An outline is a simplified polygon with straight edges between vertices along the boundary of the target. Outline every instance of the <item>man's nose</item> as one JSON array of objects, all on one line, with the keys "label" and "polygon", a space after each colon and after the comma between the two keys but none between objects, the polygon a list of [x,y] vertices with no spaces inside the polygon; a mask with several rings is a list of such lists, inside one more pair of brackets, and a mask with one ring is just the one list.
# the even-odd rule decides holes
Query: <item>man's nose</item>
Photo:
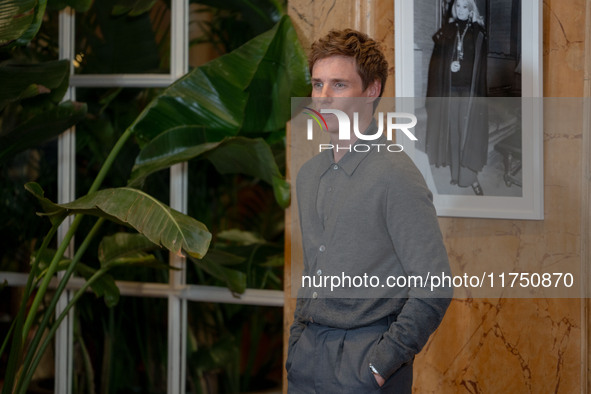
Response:
[{"label": "man's nose", "polygon": [[322,91],[322,97],[325,97],[330,98],[334,96],[333,93],[333,92],[330,86],[324,85]]}]

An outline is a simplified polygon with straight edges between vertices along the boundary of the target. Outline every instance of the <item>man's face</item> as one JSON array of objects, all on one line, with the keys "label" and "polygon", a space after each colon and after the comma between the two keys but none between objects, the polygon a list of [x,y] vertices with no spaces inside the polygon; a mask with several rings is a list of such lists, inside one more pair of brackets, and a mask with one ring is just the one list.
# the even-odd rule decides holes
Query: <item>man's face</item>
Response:
[{"label": "man's face", "polygon": [[[377,80],[365,89],[363,89],[363,83],[361,78],[357,71],[357,67],[354,58],[342,56],[332,56],[315,61],[312,71],[312,96],[314,104],[318,109],[338,109],[347,113],[351,122],[353,119],[353,112],[359,112],[367,110],[364,100],[359,99],[347,100],[346,98],[378,97],[381,86]],[[336,116],[328,114],[325,117],[328,127],[328,131],[333,133],[338,132],[338,122]],[[368,108],[371,110],[371,104]]]}]

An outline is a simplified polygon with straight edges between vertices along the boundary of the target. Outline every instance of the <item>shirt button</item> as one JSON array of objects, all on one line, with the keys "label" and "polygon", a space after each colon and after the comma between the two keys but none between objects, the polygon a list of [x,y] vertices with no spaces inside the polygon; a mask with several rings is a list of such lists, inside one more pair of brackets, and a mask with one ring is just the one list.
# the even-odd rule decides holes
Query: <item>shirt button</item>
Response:
[{"label": "shirt button", "polygon": [[318,276],[322,275],[322,270],[320,269],[317,270],[317,274]]},{"label": "shirt button", "polygon": [[315,291],[312,295],[313,299],[317,299],[318,297],[318,293],[316,292]]},{"label": "shirt button", "polygon": [[320,252],[324,252],[326,249],[325,245],[320,245],[319,250]]},{"label": "shirt button", "polygon": [[332,186],[331,188],[330,186],[328,189],[329,192],[332,192],[333,190]]},{"label": "shirt button", "polygon": [[336,164],[333,165],[333,170],[338,170],[339,168],[340,167]]}]

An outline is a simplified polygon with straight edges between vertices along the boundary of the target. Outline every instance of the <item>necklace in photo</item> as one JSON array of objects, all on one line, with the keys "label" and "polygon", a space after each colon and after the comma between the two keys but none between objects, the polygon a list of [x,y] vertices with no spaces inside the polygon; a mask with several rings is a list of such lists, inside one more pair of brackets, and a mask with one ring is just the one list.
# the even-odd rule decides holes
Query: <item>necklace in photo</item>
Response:
[{"label": "necklace in photo", "polygon": [[461,68],[460,60],[463,60],[464,50],[463,41],[469,26],[469,22],[467,22],[463,32],[460,37],[460,29],[458,24],[456,22],[457,29],[457,33],[456,31],[457,36],[456,41],[457,41],[456,52],[457,55],[456,60],[453,60],[450,66],[451,72],[458,72]]}]

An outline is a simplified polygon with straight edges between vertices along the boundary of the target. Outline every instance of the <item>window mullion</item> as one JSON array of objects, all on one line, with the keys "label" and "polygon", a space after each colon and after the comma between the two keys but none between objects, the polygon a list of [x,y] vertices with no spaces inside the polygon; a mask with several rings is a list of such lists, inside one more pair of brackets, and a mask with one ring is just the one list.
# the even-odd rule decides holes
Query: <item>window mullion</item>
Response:
[{"label": "window mullion", "polygon": [[[56,332],[55,341],[55,381],[54,392],[59,393],[70,394],[72,390],[73,350],[73,332],[74,310],[73,307]],[[75,129],[71,128],[60,135],[58,141],[58,203],[63,203],[71,201],[75,198],[75,156],[76,152]],[[75,41],[75,12],[68,7],[59,13],[59,59],[73,59]],[[56,317],[64,310],[72,297],[72,292],[68,290],[62,294],[56,307]],[[60,227],[57,234],[58,243],[63,240],[72,222],[72,217],[68,217]],[[73,87],[69,87],[63,100],[75,100],[75,91]],[[71,257],[73,253],[73,240],[65,254]],[[73,68],[70,63],[70,75],[73,75]],[[63,273],[59,273],[57,277],[61,279]]]},{"label": "window mullion", "polygon": [[[187,313],[187,300],[177,295],[169,295],[168,300],[168,357],[167,380],[167,393],[172,394],[185,393],[186,361]],[[171,75],[175,80],[185,74],[188,70],[188,23],[189,5],[187,0],[171,0],[171,40],[170,65]],[[170,204],[172,208],[187,214],[188,163],[182,163],[172,166],[170,172]],[[184,258],[170,253],[170,265],[181,270],[170,270],[169,286],[174,287],[180,287],[186,284],[186,266]]]}]

